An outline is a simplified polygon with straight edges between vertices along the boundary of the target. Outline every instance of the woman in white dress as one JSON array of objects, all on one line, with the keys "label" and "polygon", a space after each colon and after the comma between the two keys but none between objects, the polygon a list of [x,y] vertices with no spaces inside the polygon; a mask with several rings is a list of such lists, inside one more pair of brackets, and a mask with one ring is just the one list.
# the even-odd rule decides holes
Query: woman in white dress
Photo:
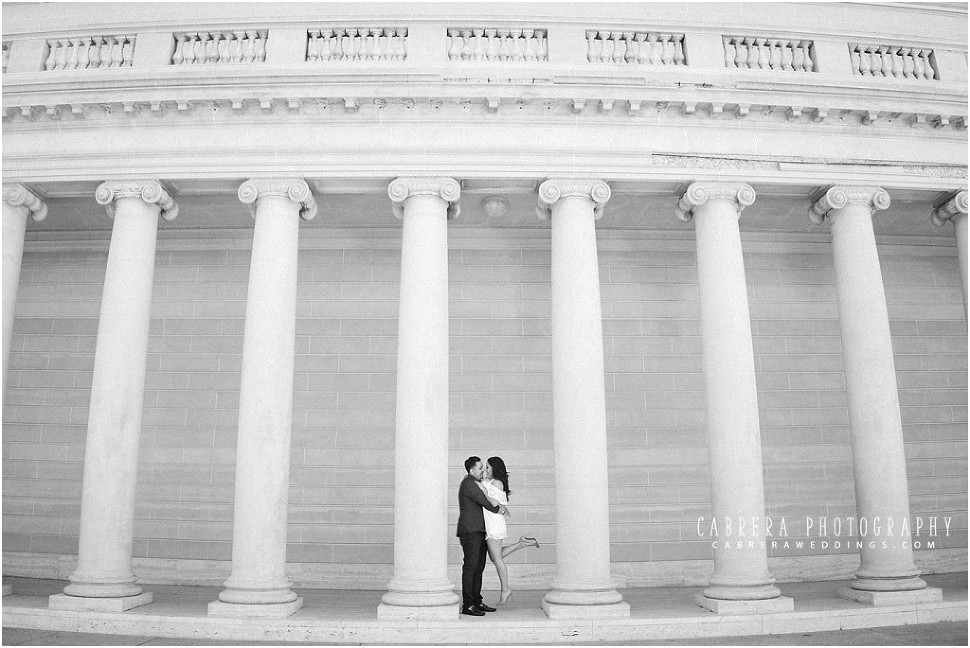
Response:
[{"label": "woman in white dress", "polygon": [[[513,594],[509,586],[508,570],[503,558],[527,546],[540,547],[535,537],[521,536],[517,542],[507,546],[503,546],[508,534],[505,516],[484,510],[487,549],[490,558],[496,568],[501,584],[500,606],[506,604]],[[491,457],[486,462],[484,479],[478,483],[492,504],[500,503],[507,506],[510,493],[508,482],[508,474],[504,461],[499,457]]]}]

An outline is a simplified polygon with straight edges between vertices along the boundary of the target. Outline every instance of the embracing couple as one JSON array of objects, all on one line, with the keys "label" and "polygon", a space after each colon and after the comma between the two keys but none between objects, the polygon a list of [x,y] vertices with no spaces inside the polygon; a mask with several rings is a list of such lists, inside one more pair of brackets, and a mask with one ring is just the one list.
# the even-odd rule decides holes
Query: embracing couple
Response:
[{"label": "embracing couple", "polygon": [[514,552],[528,546],[540,547],[535,538],[523,536],[515,544],[503,546],[508,534],[505,517],[510,515],[507,505],[510,493],[508,475],[504,461],[499,457],[490,457],[484,465],[480,457],[472,456],[464,461],[466,474],[459,487],[459,514],[457,534],[463,551],[462,586],[462,602],[461,615],[482,616],[487,612],[494,612],[495,608],[485,605],[481,595],[483,573],[487,554],[495,565],[501,584],[501,596],[498,605],[504,605],[512,596],[504,558]]}]

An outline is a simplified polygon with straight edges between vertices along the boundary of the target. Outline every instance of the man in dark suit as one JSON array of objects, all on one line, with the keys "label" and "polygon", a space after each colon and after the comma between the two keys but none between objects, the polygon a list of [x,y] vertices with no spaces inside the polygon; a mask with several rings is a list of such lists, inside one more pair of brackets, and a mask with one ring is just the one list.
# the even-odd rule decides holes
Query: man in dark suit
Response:
[{"label": "man in dark suit", "polygon": [[478,484],[484,475],[484,467],[480,458],[475,455],[465,460],[464,465],[467,473],[459,488],[459,515],[457,533],[463,552],[462,587],[462,605],[461,614],[476,616],[484,616],[485,612],[491,612],[496,610],[484,604],[481,595],[482,577],[486,562],[487,550],[483,508],[495,513],[506,514],[507,509],[503,504],[491,505]]}]

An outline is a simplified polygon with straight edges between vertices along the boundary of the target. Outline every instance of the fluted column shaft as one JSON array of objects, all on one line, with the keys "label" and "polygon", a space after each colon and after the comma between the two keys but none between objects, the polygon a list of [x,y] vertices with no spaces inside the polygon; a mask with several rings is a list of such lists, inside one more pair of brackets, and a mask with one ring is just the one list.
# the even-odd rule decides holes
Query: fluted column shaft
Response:
[{"label": "fluted column shaft", "polygon": [[76,597],[111,598],[133,597],[142,592],[131,570],[134,507],[143,403],[158,218],[160,214],[168,221],[177,215],[177,207],[163,187],[156,181],[138,182],[106,182],[97,189],[96,198],[114,219],[106,269],[95,354],[85,451],[81,506],[78,566],[63,593]]},{"label": "fluted column shaft", "polygon": [[[452,494],[448,489],[449,378],[448,271],[447,220],[457,213],[461,187],[452,178],[398,178],[387,187],[395,215],[403,221],[399,315],[395,447],[394,573],[378,611],[381,618],[408,616],[438,616],[457,617],[458,598],[447,575],[448,503]],[[420,467],[420,478],[415,479],[414,467]]]},{"label": "fluted column shaft", "polygon": [[2,324],[3,328],[2,397],[6,395],[6,389],[13,329],[21,269],[27,220],[31,215],[35,221],[42,221],[47,215],[47,205],[22,185],[16,184],[3,185],[2,239],[3,243],[2,254]]},{"label": "fluted column shaft", "polygon": [[238,605],[234,608],[212,604],[209,613],[245,613],[248,605],[249,611],[263,615],[275,605],[282,616],[288,616],[300,608],[285,572],[294,370],[299,220],[315,216],[316,206],[307,184],[301,179],[256,179],[243,183],[238,192],[240,200],[252,206],[255,221],[244,331],[237,446],[233,532],[232,570],[218,601]]},{"label": "fluted column shaft", "polygon": [[[703,362],[706,391],[712,514],[720,530],[725,530],[729,521],[734,525],[733,534],[715,538],[722,542],[743,542],[742,547],[714,551],[714,573],[704,593],[709,598],[731,600],[758,600],[778,597],[780,593],[769,574],[763,521],[765,513],[761,442],[754,357],[739,222],[740,212],[755,201],[755,193],[750,186],[743,184],[696,183],[691,185],[679,203],[678,214],[681,219],[695,221]],[[739,532],[739,520],[748,527]]]},{"label": "fluted column shaft", "polygon": [[[554,449],[556,498],[556,536],[557,572],[550,591],[544,598],[543,607],[551,617],[572,606],[614,606],[612,615],[629,615],[629,608],[615,588],[610,569],[608,469],[601,302],[595,224],[611,194],[608,184],[595,180],[548,180],[539,187],[539,217],[551,219],[551,299]],[[584,615],[580,607],[573,607],[576,613]]]},{"label": "fluted column shaft", "polygon": [[857,516],[868,525],[894,521],[895,539],[884,548],[881,542],[862,542],[861,564],[852,587],[859,590],[880,591],[917,590],[925,587],[914,564],[910,538],[901,526],[909,520],[909,503],[902,429],[888,311],[872,223],[873,211],[889,207],[889,194],[877,187],[832,187],[811,209],[810,216],[817,224],[826,219],[831,222],[833,255],[851,433]]},{"label": "fluted column shaft", "polygon": [[965,320],[967,319],[968,299],[968,259],[967,255],[968,237],[967,219],[968,209],[968,191],[961,191],[933,212],[931,219],[935,226],[943,226],[947,221],[951,221],[956,239],[965,313]]}]

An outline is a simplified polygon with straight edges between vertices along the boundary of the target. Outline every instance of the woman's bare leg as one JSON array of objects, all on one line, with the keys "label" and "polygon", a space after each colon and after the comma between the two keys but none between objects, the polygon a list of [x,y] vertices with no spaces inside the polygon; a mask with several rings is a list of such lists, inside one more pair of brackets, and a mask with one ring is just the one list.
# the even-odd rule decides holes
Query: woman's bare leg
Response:
[{"label": "woman's bare leg", "polygon": [[536,546],[534,543],[525,539],[527,537],[523,536],[515,543],[502,548],[502,556],[503,558],[521,549],[528,547]]},{"label": "woman's bare leg", "polygon": [[486,539],[489,557],[495,566],[500,581],[503,599],[507,598],[506,593],[511,592],[508,582],[508,570],[504,560],[503,541],[500,539]]}]

